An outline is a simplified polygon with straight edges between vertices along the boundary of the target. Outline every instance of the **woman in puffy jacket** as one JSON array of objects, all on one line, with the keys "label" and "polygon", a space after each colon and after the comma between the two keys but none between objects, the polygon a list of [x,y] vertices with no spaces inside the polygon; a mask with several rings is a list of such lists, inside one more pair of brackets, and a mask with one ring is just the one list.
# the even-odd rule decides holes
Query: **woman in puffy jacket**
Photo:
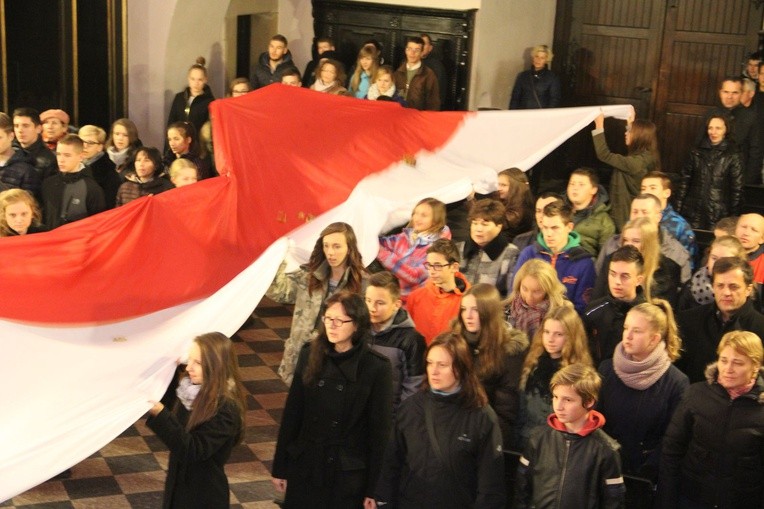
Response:
[{"label": "woman in puffy jacket", "polygon": [[682,171],[676,200],[677,210],[696,229],[712,230],[716,222],[722,218],[740,214],[742,204],[743,182],[743,166],[731,132],[730,118],[723,115],[713,115],[707,120],[707,135],[696,148],[691,151],[689,159]]}]

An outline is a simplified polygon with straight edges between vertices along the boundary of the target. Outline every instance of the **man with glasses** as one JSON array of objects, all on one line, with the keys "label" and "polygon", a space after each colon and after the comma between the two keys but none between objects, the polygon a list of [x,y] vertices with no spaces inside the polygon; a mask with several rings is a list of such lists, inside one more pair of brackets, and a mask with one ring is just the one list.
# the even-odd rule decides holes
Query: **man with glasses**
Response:
[{"label": "man with glasses", "polygon": [[428,272],[428,278],[423,286],[410,293],[407,303],[408,311],[415,324],[416,329],[424,336],[427,346],[439,334],[449,329],[450,322],[458,315],[462,295],[470,286],[469,282],[459,271],[460,257],[459,252],[454,242],[449,239],[438,239],[428,248],[424,265]]},{"label": "man with glasses", "polygon": [[425,42],[421,37],[408,37],[405,49],[406,61],[395,71],[394,76],[395,86],[411,109],[438,111],[441,105],[439,87],[437,78],[433,70],[422,63]]}]

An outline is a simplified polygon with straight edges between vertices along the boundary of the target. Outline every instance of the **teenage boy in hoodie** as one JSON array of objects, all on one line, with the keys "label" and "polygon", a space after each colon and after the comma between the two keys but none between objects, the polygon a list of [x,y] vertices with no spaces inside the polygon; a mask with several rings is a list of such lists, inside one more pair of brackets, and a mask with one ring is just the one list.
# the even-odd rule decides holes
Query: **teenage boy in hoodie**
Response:
[{"label": "teenage boy in hoodie", "polygon": [[559,279],[567,289],[567,297],[574,305],[579,314],[583,314],[596,278],[594,262],[591,254],[580,246],[580,238],[577,232],[573,231],[572,210],[570,206],[563,204],[552,203],[544,207],[543,214],[540,224],[540,232],[535,242],[521,251],[512,274],[512,278],[508,282],[507,288],[512,288],[513,276],[526,261],[533,258],[541,259],[551,264],[555,269]]},{"label": "teenage boy in hoodie", "polygon": [[373,274],[369,279],[365,294],[365,301],[370,315],[372,336],[370,346],[390,360],[393,373],[393,401],[395,410],[402,401],[419,391],[425,374],[424,363],[424,354],[425,348],[423,336],[416,331],[414,323],[402,306],[400,284],[397,278],[389,270]]},{"label": "teenage boy in hoodie", "polygon": [[464,275],[459,272],[460,258],[458,249],[451,239],[438,239],[427,249],[425,267],[428,272],[428,277],[425,284],[410,293],[407,302],[407,309],[415,324],[416,328],[423,336],[427,345],[439,334],[449,330],[451,321],[459,314],[462,295],[470,286]]},{"label": "teenage boy in hoodie", "polygon": [[563,509],[597,508],[602,509],[625,508],[625,485],[622,477],[618,443],[601,429],[605,423],[605,417],[593,409],[601,386],[601,380],[594,368],[581,364],[571,364],[559,370],[552,378],[550,386],[552,392],[554,413],[547,418],[548,426],[540,426],[533,431],[519,464],[516,495],[516,508],[521,509],[529,507],[556,507]]}]

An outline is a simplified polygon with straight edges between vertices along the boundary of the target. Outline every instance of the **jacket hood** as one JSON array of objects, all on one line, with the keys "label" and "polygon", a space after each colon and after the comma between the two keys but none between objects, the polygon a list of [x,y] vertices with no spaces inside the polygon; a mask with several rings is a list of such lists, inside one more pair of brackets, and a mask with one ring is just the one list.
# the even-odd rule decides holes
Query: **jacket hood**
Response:
[{"label": "jacket hood", "polygon": [[555,430],[584,437],[590,434],[596,430],[604,426],[606,420],[604,415],[594,410],[590,410],[583,428],[578,433],[570,433],[565,426],[557,417],[554,413],[550,414],[547,419],[547,423]]},{"label": "jacket hood", "polygon": [[[579,233],[575,231],[571,231],[568,235],[568,242],[562,251],[566,251],[574,247],[580,247],[580,237]],[[543,238],[543,235],[540,231],[537,236],[537,241],[540,246],[547,252],[551,252],[550,248],[546,244]]]},{"label": "jacket hood", "polygon": [[386,332],[391,331],[395,329],[406,328],[415,328],[415,324],[405,309],[401,308],[396,314],[389,328],[381,332]]},{"label": "jacket hood", "polygon": [[527,350],[529,346],[529,341],[526,333],[522,330],[511,327],[509,324],[505,323],[506,329],[508,334],[509,340],[504,342],[503,345],[504,349],[507,354],[512,356],[521,354]]},{"label": "jacket hood", "polygon": [[[750,392],[745,395],[745,396],[756,400],[760,404],[764,405],[764,367],[759,369],[759,374],[755,383]],[[712,362],[707,365],[704,373],[707,385],[712,385],[716,382],[718,374],[718,368],[716,362]]]}]

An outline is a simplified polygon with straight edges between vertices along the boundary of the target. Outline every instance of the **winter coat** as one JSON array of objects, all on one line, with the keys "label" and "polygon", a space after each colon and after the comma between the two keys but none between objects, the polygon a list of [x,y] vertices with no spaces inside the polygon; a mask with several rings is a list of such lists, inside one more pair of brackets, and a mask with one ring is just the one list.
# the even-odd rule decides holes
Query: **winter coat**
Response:
[{"label": "winter coat", "polygon": [[[669,259],[674,261],[680,268],[680,283],[683,283],[690,279],[692,272],[689,254],[679,241],[662,230],[659,233],[661,244],[661,251],[662,255]],[[602,272],[607,266],[605,262],[611,254],[621,246],[621,234],[615,234],[605,244],[598,255],[596,263],[596,269],[598,274]]]},{"label": "winter coat", "polygon": [[526,109],[559,108],[561,104],[561,90],[560,81],[556,74],[546,67],[538,71],[532,68],[521,72],[517,75],[511,95],[509,106],[509,110]]},{"label": "winter coat", "polygon": [[691,383],[702,381],[707,364],[717,359],[716,349],[723,335],[728,332],[738,330],[750,331],[764,339],[764,316],[756,311],[750,298],[727,322],[723,322],[721,314],[715,302],[677,313],[677,323],[680,335],[683,339],[683,351],[682,356],[677,362],[677,366],[688,375]]},{"label": "winter coat", "polygon": [[428,279],[423,286],[415,290],[410,294],[407,305],[408,311],[418,331],[424,336],[426,344],[429,345],[438,334],[449,330],[451,321],[458,316],[463,293],[471,286],[462,273],[456,272],[456,288],[449,292],[443,291]]},{"label": "winter coat", "polygon": [[[709,117],[715,114],[729,115],[733,120],[734,141],[739,148],[741,161],[744,174],[744,184],[761,184],[762,157],[761,130],[761,120],[758,116],[754,107],[746,107],[741,104],[731,109],[720,107],[708,111],[703,127],[707,126]],[[701,140],[707,136],[705,128]]]},{"label": "winter coat", "polygon": [[273,477],[288,480],[284,508],[359,509],[365,497],[373,497],[385,449],[391,431],[392,399],[392,385],[390,364],[385,357],[370,349],[364,337],[347,352],[339,353],[332,350],[327,353],[321,370],[314,381],[308,384],[303,381],[303,374],[307,367],[311,348],[308,344],[302,349],[283,413],[272,468]]},{"label": "winter coat", "polygon": [[[517,246],[520,252],[526,247],[532,244],[539,234],[540,233],[538,227],[535,223],[535,218],[534,223],[530,231],[516,235],[512,241],[513,244]],[[511,291],[511,287],[507,288]],[[510,276],[510,281],[512,278]]]},{"label": "winter coat", "polygon": [[607,359],[598,367],[602,378],[602,383],[596,407],[607,419],[603,429],[620,444],[623,472],[649,479],[655,484],[657,478],[662,439],[674,412],[689,384],[688,377],[673,365],[652,385],[643,391],[626,386],[615,371],[612,359]]},{"label": "winter coat", "polygon": [[679,213],[686,218],[693,228],[711,230],[719,219],[740,214],[743,194],[743,168],[740,158],[733,144],[725,140],[714,146],[707,140],[690,152],[689,160],[682,169],[675,202]]},{"label": "winter coat", "polygon": [[600,186],[598,191],[589,207],[575,212],[573,217],[574,227],[574,231],[579,234],[581,247],[593,256],[597,256],[601,247],[615,232],[615,225],[610,216],[611,206],[607,203],[608,199],[608,195],[603,186]]},{"label": "winter coat", "polygon": [[[535,242],[521,251],[513,271],[510,277],[514,279],[514,273],[528,260],[534,258],[543,260],[551,264],[555,269],[559,279],[567,289],[566,295],[571,301],[578,312],[583,313],[590,296],[595,280],[595,269],[592,255],[581,247],[579,234],[574,231],[569,234],[569,242],[560,253],[554,255],[544,242],[542,234],[539,234]],[[513,280],[509,279],[507,288],[512,288]]]},{"label": "winter coat", "polygon": [[[386,449],[383,470],[376,492],[377,500],[388,503],[382,507],[393,509],[418,509],[427,507],[442,509],[500,509],[505,507],[506,491],[504,483],[504,464],[500,431],[496,416],[490,406],[474,409],[464,408],[461,394],[439,395],[427,390],[416,394],[404,402],[396,417],[392,437]],[[434,431],[442,456],[449,466],[444,466],[432,446],[426,424],[425,411],[426,405],[430,405]]]},{"label": "winter coat", "polygon": [[507,276],[511,268],[515,265],[519,251],[502,232],[486,245],[482,247],[478,245],[470,238],[465,242],[457,244],[462,260],[461,266],[463,273],[471,285],[486,283],[497,287],[503,298],[507,295]]},{"label": "winter coat", "polygon": [[587,307],[582,317],[589,341],[589,350],[595,365],[606,359],[612,358],[616,345],[621,342],[626,314],[636,305],[647,302],[641,287],[637,287],[637,297],[632,301],[625,301],[614,298],[608,291],[606,296],[592,300]]},{"label": "winter coat", "polygon": [[407,71],[405,60],[401,65],[394,73],[393,77],[396,87],[404,98],[408,107],[421,110],[439,111],[441,106],[439,86],[437,78],[434,72],[422,62],[420,66],[409,83],[407,79]]},{"label": "winter coat", "polygon": [[691,385],[674,414],[663,440],[658,489],[659,507],[663,509],[676,508],[678,499],[682,497],[704,506],[723,509],[764,508],[764,405],[764,370],[761,371],[751,391],[732,400],[726,390],[715,381],[718,373],[716,365],[710,365],[705,373],[706,380]]},{"label": "winter coat", "polygon": [[[661,254],[657,268],[653,274],[653,280],[650,294],[652,298],[661,298],[667,300],[672,306],[676,304],[679,290],[682,284],[681,279],[681,268],[672,260]],[[605,267],[609,267],[612,254],[608,254],[605,258],[603,263],[603,270],[599,272],[595,281],[594,287],[592,291],[592,299],[598,299],[604,297],[609,293],[608,280],[608,270],[604,270]]]},{"label": "winter coat", "polygon": [[399,309],[389,327],[379,332],[372,331],[370,342],[371,348],[388,358],[392,366],[393,388],[393,406],[396,410],[402,402],[420,390],[425,375],[424,358],[425,345],[423,336],[416,331],[414,323],[405,309]]},{"label": "winter coat", "polygon": [[424,266],[426,259],[426,252],[432,243],[441,238],[451,239],[451,233],[448,227],[444,226],[440,232],[434,233],[421,234],[413,238],[413,228],[404,228],[401,233],[379,238],[379,250],[376,258],[383,266],[397,277],[400,283],[402,300],[405,304],[410,293],[417,288],[421,287],[428,277],[428,273]]},{"label": "winter coat", "polygon": [[122,179],[116,170],[116,166],[112,160],[108,157],[107,153],[102,151],[93,159],[86,161],[86,166],[90,171],[95,181],[103,190],[105,199],[106,209],[111,209],[115,207],[116,203],[116,196],[119,188],[122,183]]},{"label": "winter coat", "polygon": [[297,70],[292,58],[291,52],[285,53],[281,62],[272,70],[270,66],[270,59],[269,54],[267,51],[260,54],[257,63],[251,71],[251,82],[253,90],[275,83],[280,83],[285,72],[292,69]]},{"label": "winter coat", "polygon": [[33,165],[33,161],[27,153],[20,149],[14,151],[14,154],[6,161],[5,165],[0,166],[0,183],[4,184],[3,189],[18,188],[28,191],[39,201],[41,192],[42,182],[40,175],[35,169]]},{"label": "winter coat", "polygon": [[209,86],[205,85],[201,94],[195,97],[189,107],[188,102],[190,98],[190,88],[186,87],[183,91],[176,94],[172,103],[167,124],[168,126],[174,122],[187,121],[193,125],[198,135],[202,127],[209,119],[209,105],[215,99]]},{"label": "winter coat", "polygon": [[154,417],[149,417],[146,423],[167,446],[170,451],[168,470],[162,507],[166,509],[224,509],[229,507],[229,485],[224,468],[236,443],[242,425],[236,404],[226,400],[212,418],[188,432],[185,427],[191,413],[182,405],[178,405],[177,415],[169,411],[167,407]]},{"label": "winter coat", "polygon": [[79,171],[71,173],[59,173],[45,180],[42,187],[43,209],[43,221],[46,226],[51,229],[85,218],[105,210],[105,202],[103,192],[90,174],[89,170],[83,168]]},{"label": "winter coat", "polygon": [[695,262],[698,256],[698,246],[696,240],[695,232],[685,218],[675,211],[671,204],[667,204],[663,210],[660,225],[662,229],[676,239],[689,254],[691,268],[695,268]]},{"label": "winter coat", "polygon": [[[286,262],[282,263],[271,285],[265,293],[268,297],[282,304],[294,304],[294,311],[289,338],[285,341],[283,357],[278,372],[287,385],[291,383],[295,367],[301,350],[304,344],[314,339],[317,335],[318,321],[322,315],[325,308],[325,300],[330,296],[329,289],[329,281],[332,271],[325,260],[316,270],[315,275],[321,282],[321,287],[315,290],[310,294],[308,290],[309,274],[306,266],[302,266],[299,270],[288,274],[285,272]],[[346,288],[350,272],[346,269],[337,286],[336,291]]]},{"label": "winter coat", "polygon": [[171,189],[175,187],[163,174],[155,177],[148,181],[141,182],[135,173],[127,173],[125,182],[121,184],[117,192],[116,201],[116,206],[121,206],[141,197],[158,194]]},{"label": "winter coat", "polygon": [[478,345],[470,341],[475,335],[465,334],[472,351],[473,365],[485,390],[488,397],[489,403],[496,413],[502,435],[502,441],[505,450],[517,450],[520,438],[516,436],[519,421],[521,392],[519,386],[523,363],[529,346],[529,342],[526,334],[520,330],[512,328],[506,325],[506,340],[502,342],[503,354],[503,363],[500,372],[486,376],[480,376],[480,358]]},{"label": "winter coat", "polygon": [[549,417],[548,424],[535,428],[518,466],[516,497],[516,508],[603,509],[625,508],[625,488],[621,470],[618,443],[605,433],[601,428],[606,419],[596,411],[591,411],[585,428],[578,433],[570,433],[554,414]]},{"label": "winter coat", "polygon": [[641,180],[648,172],[657,168],[658,164],[654,154],[648,151],[643,151],[625,156],[613,153],[609,149],[603,129],[594,129],[592,133],[594,147],[598,159],[604,163],[612,166],[614,170],[610,179],[610,201],[611,207],[610,214],[619,232],[630,217],[631,202],[641,191]]},{"label": "winter coat", "polygon": [[58,174],[59,170],[57,160],[55,155],[45,144],[39,135],[37,140],[29,146],[21,149],[28,157],[37,171],[41,181],[43,181],[47,178]]}]

